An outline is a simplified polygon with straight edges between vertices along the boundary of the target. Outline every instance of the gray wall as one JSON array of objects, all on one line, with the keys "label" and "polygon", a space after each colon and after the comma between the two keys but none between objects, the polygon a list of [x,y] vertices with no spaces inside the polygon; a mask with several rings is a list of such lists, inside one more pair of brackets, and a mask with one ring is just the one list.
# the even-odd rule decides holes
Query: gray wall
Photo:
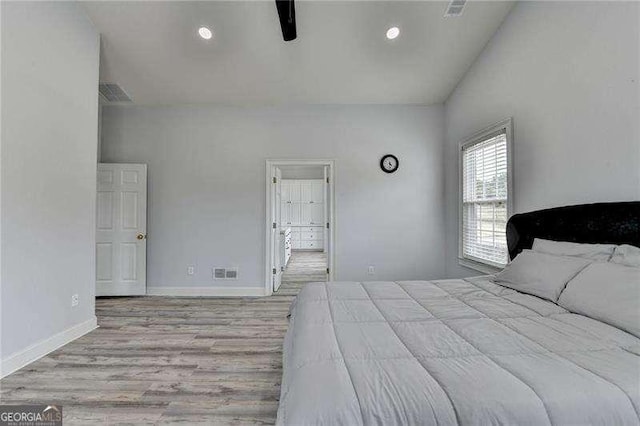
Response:
[{"label": "gray wall", "polygon": [[[102,162],[136,162],[148,164],[148,286],[237,286],[264,287],[265,183],[265,159],[327,158],[336,160],[336,278],[341,280],[438,278],[444,275],[443,194],[442,152],[444,133],[443,106],[316,106],[280,108],[192,107],[104,107],[102,127]],[[214,282],[211,278],[211,266],[240,266],[239,282]],[[399,172],[389,175],[379,170],[379,159],[385,153],[395,153],[400,159]],[[195,276],[186,276],[188,264],[197,264]],[[376,265],[376,275],[367,275],[367,265]]]},{"label": "gray wall", "polygon": [[[94,252],[98,97],[98,35],[79,5],[70,3],[38,2],[2,2],[2,117],[1,193],[2,197],[1,282],[1,352],[3,360],[31,345],[78,324],[94,319],[94,292],[95,281]],[[79,294],[79,306],[71,308],[71,294]]]},{"label": "gray wall", "polygon": [[514,117],[514,208],[516,213],[555,206],[590,202],[640,199],[640,159],[639,26],[640,4],[636,2],[520,2],[515,5],[508,17],[446,103],[446,146],[445,150],[446,194],[447,276],[464,276],[478,273],[459,266],[457,260],[458,228],[458,143],[467,136],[506,117]]},{"label": "gray wall", "polygon": [[324,166],[282,166],[280,168],[282,175],[282,179],[324,179]]}]

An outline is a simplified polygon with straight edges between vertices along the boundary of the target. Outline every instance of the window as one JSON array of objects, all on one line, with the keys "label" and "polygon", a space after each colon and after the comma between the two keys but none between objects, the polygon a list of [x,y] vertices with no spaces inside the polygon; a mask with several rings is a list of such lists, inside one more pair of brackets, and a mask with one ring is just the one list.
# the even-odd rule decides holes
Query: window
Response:
[{"label": "window", "polygon": [[481,132],[461,143],[460,162],[460,242],[459,252],[461,261],[464,266],[479,267],[484,271],[482,264],[500,268],[505,266],[508,260],[508,253],[506,239],[506,223],[511,211],[511,119],[499,123]]}]

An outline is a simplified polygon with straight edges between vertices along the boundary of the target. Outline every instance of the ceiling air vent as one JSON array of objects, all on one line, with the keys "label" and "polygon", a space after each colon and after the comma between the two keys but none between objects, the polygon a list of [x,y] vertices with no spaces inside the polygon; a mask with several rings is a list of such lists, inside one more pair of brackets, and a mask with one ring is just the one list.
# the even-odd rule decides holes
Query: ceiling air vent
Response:
[{"label": "ceiling air vent", "polygon": [[99,83],[99,92],[102,99],[107,102],[133,102],[129,96],[118,84],[110,83]]},{"label": "ceiling air vent", "polygon": [[449,4],[446,11],[444,16],[447,17],[457,17],[462,15],[464,7],[467,1],[468,0],[452,0]]}]

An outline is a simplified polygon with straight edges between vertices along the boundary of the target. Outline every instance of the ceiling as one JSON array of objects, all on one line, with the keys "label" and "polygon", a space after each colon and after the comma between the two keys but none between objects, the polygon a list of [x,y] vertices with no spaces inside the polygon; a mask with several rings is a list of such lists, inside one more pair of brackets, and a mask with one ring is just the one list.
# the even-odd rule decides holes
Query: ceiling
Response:
[{"label": "ceiling", "polygon": [[[102,36],[100,82],[118,83],[131,97],[135,104],[155,105],[208,103],[238,105],[298,104],[431,104],[444,101],[497,29],[511,8],[513,2],[469,1],[460,17],[444,18],[448,2],[418,1],[296,1],[298,38],[291,42],[283,42],[274,1],[167,1],[99,1],[82,3]],[[212,29],[214,37],[206,42],[196,34],[201,25]],[[400,36],[394,40],[386,40],[385,33],[390,26],[400,27]]]}]

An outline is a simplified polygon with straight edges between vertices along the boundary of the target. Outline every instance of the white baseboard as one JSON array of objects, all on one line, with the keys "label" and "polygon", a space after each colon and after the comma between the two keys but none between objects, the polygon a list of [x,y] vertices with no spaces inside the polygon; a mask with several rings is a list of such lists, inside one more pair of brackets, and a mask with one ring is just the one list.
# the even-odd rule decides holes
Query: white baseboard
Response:
[{"label": "white baseboard", "polygon": [[97,328],[97,319],[94,315],[91,319],[76,325],[32,345],[23,350],[13,354],[2,360],[0,366],[0,378],[3,378],[61,347],[74,340]]},{"label": "white baseboard", "polygon": [[147,286],[147,295],[152,296],[176,296],[199,297],[260,297],[265,296],[265,289],[262,287],[164,287],[166,286],[158,287]]}]

